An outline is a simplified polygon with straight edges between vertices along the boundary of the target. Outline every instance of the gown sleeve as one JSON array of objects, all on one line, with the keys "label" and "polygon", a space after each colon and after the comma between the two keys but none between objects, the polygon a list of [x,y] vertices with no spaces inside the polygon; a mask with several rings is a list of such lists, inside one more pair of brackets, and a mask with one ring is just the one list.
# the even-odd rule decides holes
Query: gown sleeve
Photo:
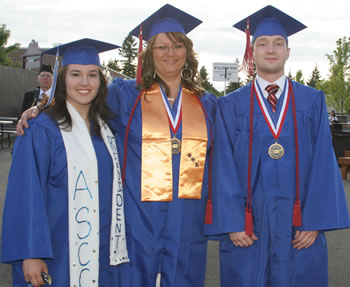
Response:
[{"label": "gown sleeve", "polygon": [[31,127],[27,130],[25,135],[17,138],[14,147],[12,163],[9,174],[4,208],[2,228],[1,261],[7,263],[30,258],[53,258],[49,227],[46,209],[46,193],[48,188],[47,184],[50,173],[51,154],[51,150],[53,146],[53,140],[47,129],[35,124],[35,121],[31,121]]},{"label": "gown sleeve", "polygon": [[123,134],[124,130],[127,125],[130,114],[130,112],[132,109],[139,92],[137,88],[136,83],[134,79],[130,80],[125,80],[120,78],[116,78],[109,86],[108,89],[107,106],[114,112],[115,116],[110,122],[111,126],[113,130]]},{"label": "gown sleeve", "polygon": [[222,115],[223,107],[230,104],[224,102],[224,98],[220,99],[219,98],[218,109],[215,116],[215,131],[214,142],[213,165],[212,177],[213,183],[213,224],[205,224],[205,233],[208,235],[218,235],[231,232],[243,231],[245,222],[244,215],[245,206],[244,194],[241,187],[236,170],[233,153],[234,153],[233,146],[231,143],[229,135],[229,131],[235,131],[234,122],[225,122]]},{"label": "gown sleeve", "polygon": [[339,169],[333,148],[332,141],[327,114],[327,110],[324,93],[318,90],[318,92],[312,113],[313,122],[312,133],[314,147],[311,165],[308,173],[309,177],[304,180],[306,186],[302,204],[303,204],[302,215],[302,225],[301,230],[329,230],[346,228],[350,226],[349,215],[347,207],[344,189]]}]

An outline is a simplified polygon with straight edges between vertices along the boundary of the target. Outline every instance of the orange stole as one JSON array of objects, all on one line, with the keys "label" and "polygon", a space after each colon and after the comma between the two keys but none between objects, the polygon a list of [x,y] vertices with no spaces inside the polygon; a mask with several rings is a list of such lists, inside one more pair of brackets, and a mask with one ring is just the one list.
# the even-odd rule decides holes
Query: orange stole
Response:
[{"label": "orange stole", "polygon": [[[171,201],[173,198],[173,180],[172,163],[171,136],[168,117],[164,106],[159,84],[153,84],[150,90],[143,94],[141,98],[142,122],[142,143],[141,190],[141,201]],[[178,197],[182,198],[201,199],[202,182],[204,171],[207,147],[207,128],[204,114],[197,96],[189,90],[182,88],[182,133],[181,152]]]}]

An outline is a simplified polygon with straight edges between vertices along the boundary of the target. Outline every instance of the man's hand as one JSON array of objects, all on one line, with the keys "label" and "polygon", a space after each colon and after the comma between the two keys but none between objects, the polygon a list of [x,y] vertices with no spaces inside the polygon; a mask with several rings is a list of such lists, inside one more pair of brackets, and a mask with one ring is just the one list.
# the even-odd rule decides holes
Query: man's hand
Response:
[{"label": "man's hand", "polygon": [[247,247],[252,245],[256,239],[257,241],[258,239],[253,232],[253,234],[251,237],[246,234],[245,231],[241,231],[243,232],[231,232],[229,235],[231,240],[235,246],[243,247]]},{"label": "man's hand", "polygon": [[319,231],[296,231],[296,232],[293,242],[292,240],[293,247],[299,250],[303,248],[307,248],[311,246],[315,241],[318,235]]},{"label": "man's hand", "polygon": [[39,113],[39,109],[36,107],[31,107],[22,113],[22,114],[19,121],[18,122],[16,128],[17,135],[20,136],[24,135],[24,128],[28,128],[29,127],[28,122],[31,118],[35,118],[37,117]]},{"label": "man's hand", "polygon": [[48,272],[47,266],[46,264],[43,260],[39,259],[24,259],[22,265],[24,276],[26,282],[30,282],[34,287],[38,287],[43,286],[46,284],[42,278],[41,276],[41,272],[49,273]]}]

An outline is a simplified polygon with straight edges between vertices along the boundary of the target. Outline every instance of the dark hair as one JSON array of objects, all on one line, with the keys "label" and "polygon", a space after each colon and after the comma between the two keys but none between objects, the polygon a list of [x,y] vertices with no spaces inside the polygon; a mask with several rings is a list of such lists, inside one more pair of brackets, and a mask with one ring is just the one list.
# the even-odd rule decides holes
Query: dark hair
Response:
[{"label": "dark hair", "polygon": [[[185,35],[179,32],[167,32],[166,35],[170,41],[183,43],[186,48],[187,52],[186,57],[186,63],[188,64],[188,68],[193,71],[193,77],[189,80],[184,80],[182,77],[182,83],[184,87],[191,91],[200,96],[204,94],[204,90],[201,85],[200,78],[198,70],[198,61],[196,57],[197,56],[193,49],[193,44],[191,40]],[[151,38],[147,41],[147,46],[141,55],[142,65],[142,83],[139,89],[149,89],[154,82],[157,82],[162,85],[165,90],[166,94],[169,95],[169,88],[165,82],[157,75],[154,77],[155,73],[155,69],[153,59],[152,50],[157,34]],[[183,72],[186,78],[190,76],[190,72],[187,68]]]},{"label": "dark hair", "polygon": [[[66,103],[66,82],[67,66],[64,66],[62,70],[58,74],[54,100],[53,104],[45,111],[52,119],[59,123],[61,128],[68,131],[71,130],[72,124],[72,120],[67,108]],[[97,95],[91,103],[89,111],[89,120],[93,122],[94,134],[101,136],[100,127],[98,120],[98,116],[107,123],[109,119],[113,118],[113,114],[106,104],[106,100],[108,92],[107,86],[107,82],[101,70],[98,70],[99,74],[100,81],[100,85],[98,90]]]}]

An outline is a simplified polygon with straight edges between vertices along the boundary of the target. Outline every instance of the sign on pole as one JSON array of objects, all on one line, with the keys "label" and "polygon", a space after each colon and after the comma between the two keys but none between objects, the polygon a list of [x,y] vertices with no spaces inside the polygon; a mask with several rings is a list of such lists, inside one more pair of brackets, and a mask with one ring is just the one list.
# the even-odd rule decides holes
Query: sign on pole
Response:
[{"label": "sign on pole", "polygon": [[234,82],[238,82],[238,64],[236,63],[213,63],[213,81],[217,81]]}]

